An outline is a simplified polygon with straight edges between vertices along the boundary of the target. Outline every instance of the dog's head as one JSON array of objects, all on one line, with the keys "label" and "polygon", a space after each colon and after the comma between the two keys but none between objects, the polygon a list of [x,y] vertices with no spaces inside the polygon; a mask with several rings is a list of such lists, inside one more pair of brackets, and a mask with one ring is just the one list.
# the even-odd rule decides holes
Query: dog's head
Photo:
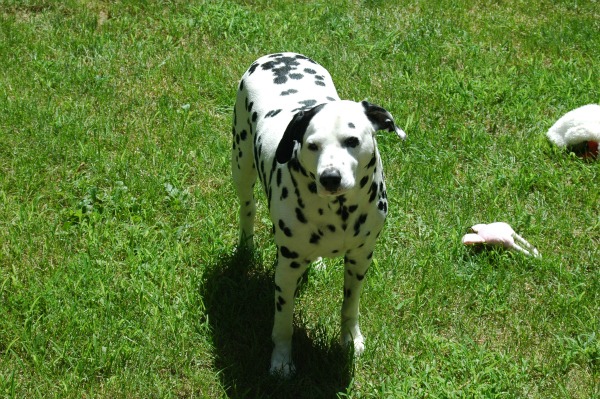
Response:
[{"label": "dog's head", "polygon": [[354,188],[360,178],[359,174],[373,162],[376,153],[375,132],[383,130],[397,133],[402,140],[407,136],[395,123],[391,114],[384,109],[368,102],[337,101],[319,105],[309,110],[298,112],[292,119],[283,135],[276,151],[276,160],[280,163],[287,163],[294,155],[294,150],[298,142],[297,159],[304,169],[315,179],[318,196],[338,196]]}]

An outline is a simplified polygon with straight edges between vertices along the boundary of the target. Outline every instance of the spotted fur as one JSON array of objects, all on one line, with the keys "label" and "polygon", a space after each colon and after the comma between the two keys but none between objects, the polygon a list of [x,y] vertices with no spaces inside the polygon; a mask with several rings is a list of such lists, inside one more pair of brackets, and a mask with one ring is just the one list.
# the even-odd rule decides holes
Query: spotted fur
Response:
[{"label": "spotted fur", "polygon": [[294,372],[291,347],[294,295],[300,278],[310,263],[321,257],[344,256],[345,265],[342,313],[342,343],[354,345],[355,354],[364,350],[364,340],[358,325],[359,294],[372,259],[375,242],[382,228],[388,209],[388,205],[382,165],[374,133],[379,130],[395,132],[403,139],[405,135],[385,109],[370,103],[340,100],[330,75],[324,68],[308,57],[292,53],[281,53],[263,56],[251,65],[240,81],[234,111],[233,141],[231,163],[234,183],[240,202],[240,246],[252,247],[252,240],[256,208],[253,189],[256,179],[260,179],[266,195],[277,248],[277,263],[275,275],[275,318],[272,336],[274,347],[271,362],[271,372],[287,376]]}]

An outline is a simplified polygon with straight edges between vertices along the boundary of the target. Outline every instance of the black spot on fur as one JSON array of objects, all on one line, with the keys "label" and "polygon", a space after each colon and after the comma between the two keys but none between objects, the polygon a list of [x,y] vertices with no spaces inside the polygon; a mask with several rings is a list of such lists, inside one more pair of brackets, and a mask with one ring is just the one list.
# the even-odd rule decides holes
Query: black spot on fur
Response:
[{"label": "black spot on fur", "polygon": [[256,121],[258,117],[258,116],[257,112],[253,112],[252,117],[252,122],[256,122]]},{"label": "black spot on fur", "polygon": [[286,199],[288,196],[288,189],[285,187],[283,187],[281,193],[281,200]]},{"label": "black spot on fur", "polygon": [[336,231],[336,227],[334,225],[330,224],[326,227],[332,232],[335,232]]},{"label": "black spot on fur", "polygon": [[345,289],[344,291],[344,295],[346,298],[350,298],[351,296],[351,289]]},{"label": "black spot on fur", "polygon": [[378,203],[378,208],[379,210],[384,212],[387,213],[388,209],[387,202],[383,200],[380,200]]},{"label": "black spot on fur", "polygon": [[357,236],[360,232],[361,226],[366,222],[367,218],[367,214],[361,214],[354,224],[354,236]]},{"label": "black spot on fur", "polygon": [[351,259],[346,256],[344,259],[344,262],[352,265],[356,265],[356,261],[352,259]]},{"label": "black spot on fur", "polygon": [[286,91],[282,91],[280,95],[282,96],[286,96],[292,94],[298,93],[298,90],[294,89],[290,89]]},{"label": "black spot on fur", "polygon": [[309,191],[314,194],[318,193],[317,192],[317,186],[315,182],[311,182],[308,186]]},{"label": "black spot on fur", "polygon": [[305,60],[314,64],[316,64],[317,63],[313,60],[303,55],[297,54],[295,58],[297,59],[301,59]]},{"label": "black spot on fur", "polygon": [[[273,69],[276,63],[273,61],[268,61],[262,65],[262,69],[265,70],[269,70]],[[271,58],[273,58],[272,56]]]},{"label": "black spot on fur", "polygon": [[348,122],[348,127],[354,129],[355,127],[355,125],[354,124],[350,122],[349,124]]},{"label": "black spot on fur", "polygon": [[299,80],[303,78],[304,76],[303,74],[297,73],[292,73],[288,75],[290,76],[289,77],[294,80]]},{"label": "black spot on fur", "polygon": [[316,74],[316,71],[313,69],[309,68],[305,68],[304,71],[305,73],[312,74]]},{"label": "black spot on fur", "polygon": [[366,168],[368,169],[374,166],[376,162],[376,156],[374,152],[370,161],[367,165]]},{"label": "black spot on fur", "polygon": [[363,280],[365,276],[363,275],[357,274],[356,276],[358,281],[362,281]]},{"label": "black spot on fur", "polygon": [[376,182],[373,182],[369,190],[370,195],[369,200],[370,203],[374,201],[374,200],[377,195],[377,188],[378,186]]},{"label": "black spot on fur", "polygon": [[336,101],[336,99],[332,97],[329,96],[325,98],[328,100],[331,101]]},{"label": "black spot on fur", "polygon": [[276,182],[278,188],[281,184],[282,180],[282,171],[279,167],[277,170],[276,177]]},{"label": "black spot on fur", "polygon": [[265,118],[277,116],[275,115],[279,114],[282,110],[280,109],[276,109],[278,110],[272,110],[268,112],[265,116]]},{"label": "black spot on fur", "polygon": [[288,237],[292,237],[293,233],[292,235],[291,229],[287,227],[283,221],[283,220],[280,219],[278,223],[278,225],[282,232]]},{"label": "black spot on fur", "polygon": [[240,81],[239,88],[240,91],[243,90],[244,86],[245,83],[243,79]]},{"label": "black spot on fur", "polygon": [[360,181],[360,188],[364,188],[364,187],[367,183],[369,179],[369,177],[368,176],[364,176]]},{"label": "black spot on fur", "polygon": [[341,217],[342,221],[346,221],[348,219],[349,215],[348,208],[344,206],[342,206],[338,211],[338,213]]},{"label": "black spot on fur", "polygon": [[294,261],[290,263],[290,267],[296,269],[300,267],[302,265],[299,263]]},{"label": "black spot on fur", "polygon": [[241,140],[246,140],[247,136],[247,132],[246,130],[242,130],[242,133],[241,131],[240,136]]},{"label": "black spot on fur", "polygon": [[253,74],[256,69],[260,64],[256,62],[252,64],[248,70],[248,74],[250,75]]},{"label": "black spot on fur", "polygon": [[306,111],[314,107],[317,103],[317,101],[313,99],[311,99],[307,100],[297,102],[303,106],[295,109],[291,112]]},{"label": "black spot on fur", "polygon": [[296,73],[290,73],[291,71],[295,71],[300,64],[297,60],[297,57],[289,57],[282,54],[278,54],[270,57],[274,60],[269,61],[262,65],[263,70],[271,70],[274,76],[274,80],[273,80],[275,84],[283,84],[287,82],[288,78],[295,79],[299,79],[303,75]]},{"label": "black spot on fur", "polygon": [[290,259],[294,259],[298,258],[298,253],[290,250],[286,247],[285,246],[281,246],[280,251],[281,255],[286,258]]},{"label": "black spot on fur", "polygon": [[315,84],[319,86],[323,86],[323,87],[327,85],[324,82],[317,80],[316,79]]},{"label": "black spot on fur", "polygon": [[312,244],[318,244],[319,241],[321,237],[317,234],[313,233],[310,238],[310,241],[308,241]]},{"label": "black spot on fur", "polygon": [[297,219],[302,223],[307,223],[307,220],[304,215],[301,209],[297,207],[295,210]]},{"label": "black spot on fur", "polygon": [[[308,175],[307,171],[304,168],[300,163],[297,158],[293,158],[287,163],[290,170],[290,171],[297,172],[301,173],[303,176],[307,177]],[[294,179],[294,185],[297,186]]]}]

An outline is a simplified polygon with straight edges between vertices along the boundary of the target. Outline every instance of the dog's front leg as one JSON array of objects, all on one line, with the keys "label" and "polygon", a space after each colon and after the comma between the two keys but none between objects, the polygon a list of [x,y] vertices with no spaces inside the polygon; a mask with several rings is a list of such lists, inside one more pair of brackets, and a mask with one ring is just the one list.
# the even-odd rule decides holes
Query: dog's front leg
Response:
[{"label": "dog's front leg", "polygon": [[355,354],[360,355],[364,350],[364,338],[361,333],[359,326],[359,309],[360,295],[364,281],[365,276],[371,264],[372,252],[368,251],[367,252],[361,251],[361,253],[354,254],[346,253],[345,262],[344,287],[344,296],[341,314],[341,323],[342,331],[341,340],[343,345],[353,344]]},{"label": "dog's front leg", "polygon": [[270,371],[272,375],[279,375],[286,378],[291,376],[295,371],[295,367],[292,360],[292,345],[293,323],[294,299],[297,286],[301,278],[307,267],[308,263],[303,261],[298,261],[297,255],[283,246],[283,256],[280,248],[278,254],[278,259],[275,274],[275,312],[272,336],[274,347],[272,354]]}]

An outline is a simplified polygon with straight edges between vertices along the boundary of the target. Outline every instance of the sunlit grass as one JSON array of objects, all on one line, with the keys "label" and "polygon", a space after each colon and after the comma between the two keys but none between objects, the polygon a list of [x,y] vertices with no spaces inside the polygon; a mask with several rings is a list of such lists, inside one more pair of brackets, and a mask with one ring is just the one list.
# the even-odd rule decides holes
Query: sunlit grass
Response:
[{"label": "sunlit grass", "polygon": [[[412,397],[587,398],[600,395],[599,336],[600,167],[550,147],[544,132],[567,110],[599,100],[600,18],[595,2],[549,1],[504,3],[481,1],[180,2],[0,0],[0,395],[8,397]],[[386,170],[390,211],[363,294],[361,316],[368,349],[355,361],[337,345],[342,279],[340,261],[330,260],[325,271],[310,270],[299,294],[294,345],[298,375],[287,383],[268,376],[272,314],[272,267],[275,251],[264,201],[259,205],[256,254],[233,254],[237,233],[236,202],[229,176],[230,123],[237,81],[251,62],[263,54],[285,50],[302,52],[330,70],[342,98],[371,101],[386,107],[410,137],[404,143],[382,132],[378,140]],[[459,241],[472,223],[506,221],[540,249],[542,260],[499,251],[469,251]]]}]

